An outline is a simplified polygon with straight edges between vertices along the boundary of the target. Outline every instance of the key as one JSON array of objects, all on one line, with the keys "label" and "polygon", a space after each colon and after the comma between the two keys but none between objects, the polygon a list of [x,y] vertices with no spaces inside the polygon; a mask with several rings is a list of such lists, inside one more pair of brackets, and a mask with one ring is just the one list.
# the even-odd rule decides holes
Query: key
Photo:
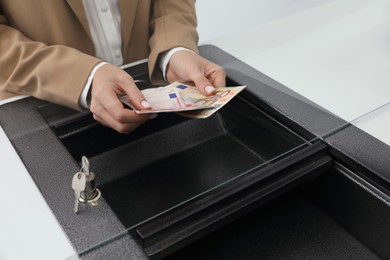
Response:
[{"label": "key", "polygon": [[88,160],[87,157],[83,156],[82,157],[82,166],[80,172],[84,173],[87,177],[89,175],[90,171],[90,165]]},{"label": "key", "polygon": [[78,212],[79,204],[79,199],[81,195],[81,191],[82,192],[85,190],[86,186],[86,177],[85,173],[81,172],[77,172],[73,177],[72,182],[72,189],[74,190],[75,196],[74,213],[76,213]]}]

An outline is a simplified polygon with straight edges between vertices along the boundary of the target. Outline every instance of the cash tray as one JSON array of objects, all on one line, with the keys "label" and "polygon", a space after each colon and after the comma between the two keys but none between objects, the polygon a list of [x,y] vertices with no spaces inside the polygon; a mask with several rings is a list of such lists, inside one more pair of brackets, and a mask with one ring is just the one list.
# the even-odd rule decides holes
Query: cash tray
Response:
[{"label": "cash tray", "polygon": [[[44,104],[37,109],[49,124],[68,151],[78,162],[83,155],[89,159],[93,171],[98,174],[97,183],[104,199],[127,229],[137,237],[149,256],[163,256],[179,247],[184,243],[189,243],[195,239],[194,235],[212,231],[225,220],[238,217],[256,203],[260,203],[279,193],[283,193],[285,188],[306,178],[311,178],[329,167],[330,159],[326,154],[326,146],[316,140],[311,143],[310,138],[301,136],[282,124],[249,101],[250,93],[245,93],[236,97],[216,113],[207,119],[189,119],[174,113],[160,113],[157,118],[148,121],[130,134],[120,134],[94,121],[90,113],[78,113],[53,104]],[[235,85],[233,81],[228,81],[229,85]]]}]

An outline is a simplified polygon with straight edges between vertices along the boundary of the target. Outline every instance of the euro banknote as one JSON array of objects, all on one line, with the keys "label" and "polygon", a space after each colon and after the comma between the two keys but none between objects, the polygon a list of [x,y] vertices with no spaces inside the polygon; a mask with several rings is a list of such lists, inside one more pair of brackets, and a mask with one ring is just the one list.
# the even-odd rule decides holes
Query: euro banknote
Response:
[{"label": "euro banknote", "polygon": [[139,114],[169,112],[177,112],[181,115],[193,118],[207,118],[221,108],[246,87],[246,86],[227,87],[217,88],[215,94],[208,96],[203,95],[196,87],[176,82],[163,87],[145,89],[141,91],[152,108],[145,110],[140,110],[132,106],[127,96],[123,96],[120,98],[122,102],[126,104]]}]

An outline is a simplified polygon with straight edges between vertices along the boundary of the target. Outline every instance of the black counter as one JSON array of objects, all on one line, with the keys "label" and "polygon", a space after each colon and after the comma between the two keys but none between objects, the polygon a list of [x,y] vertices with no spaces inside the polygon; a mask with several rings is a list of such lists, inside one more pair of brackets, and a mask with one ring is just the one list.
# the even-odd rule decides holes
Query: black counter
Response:
[{"label": "black counter", "polygon": [[[237,143],[222,135],[197,150],[179,150],[191,145],[192,138],[201,138],[204,130],[206,138],[211,130],[218,132],[220,120],[233,113],[230,107],[225,108],[213,119],[196,124],[174,116],[167,115],[127,136],[118,135],[94,122],[88,111],[80,114],[31,97],[0,106],[0,123],[65,232],[82,259],[108,258],[112,259],[183,258],[200,256],[211,259],[240,259],[244,256],[270,258],[292,256],[299,258],[362,258],[367,259],[390,258],[390,208],[389,204],[390,182],[390,150],[388,146],[214,46],[200,46],[201,55],[221,65],[226,69],[229,82],[248,86],[240,97],[261,112],[251,112],[251,116],[261,113],[286,130],[275,130],[298,148],[248,175],[203,195],[176,209],[128,230],[133,223],[127,223],[126,212],[120,213],[122,204],[115,205],[117,196],[124,195],[110,192],[134,185],[125,183],[124,156],[129,149],[122,145],[135,146],[142,141],[142,147],[154,148],[151,136],[159,133],[168,136],[181,127],[199,128],[198,132],[191,137],[181,136],[181,145],[177,151],[159,148],[147,158],[140,158],[133,170],[147,166],[151,173],[168,165],[159,163],[161,154],[169,153],[184,162],[187,157],[219,150],[221,141],[233,159],[234,151],[250,146],[241,162],[222,169],[223,159],[214,170],[235,173],[233,165],[242,172],[258,165],[256,155],[264,153],[255,150],[263,145],[256,145],[256,136],[243,132]],[[81,205],[80,214],[73,214],[73,194],[70,183],[73,174],[79,170],[79,157],[86,153],[91,159],[92,170],[98,175],[98,185],[103,191],[103,197],[96,207]],[[65,122],[54,113],[50,113],[55,107],[67,115]],[[134,71],[128,70],[133,76],[144,75],[145,71],[142,66]],[[234,118],[228,119],[235,128],[246,115],[241,115],[238,120]],[[257,129],[248,118],[248,129]],[[279,138],[269,137],[271,147]],[[154,158],[158,164],[148,165],[150,158]],[[272,153],[264,158],[264,163],[273,157]],[[162,138],[170,148],[169,138]],[[259,121],[258,125],[266,125],[265,121]],[[100,138],[101,142],[95,142],[93,138]],[[229,239],[229,235],[234,234],[235,239]],[[205,177],[212,175],[212,168]],[[238,110],[243,106],[238,102]]]}]

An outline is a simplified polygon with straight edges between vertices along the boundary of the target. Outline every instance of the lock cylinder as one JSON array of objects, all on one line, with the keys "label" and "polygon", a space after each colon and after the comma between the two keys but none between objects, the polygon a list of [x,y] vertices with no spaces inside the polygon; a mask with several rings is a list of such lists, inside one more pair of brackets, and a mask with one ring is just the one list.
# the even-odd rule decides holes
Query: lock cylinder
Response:
[{"label": "lock cylinder", "polygon": [[96,186],[96,178],[94,173],[93,172],[89,172],[86,176],[86,185],[85,190],[81,192],[80,199],[78,199],[82,202],[87,203],[91,203],[95,202],[99,199],[101,194],[99,190]]}]

